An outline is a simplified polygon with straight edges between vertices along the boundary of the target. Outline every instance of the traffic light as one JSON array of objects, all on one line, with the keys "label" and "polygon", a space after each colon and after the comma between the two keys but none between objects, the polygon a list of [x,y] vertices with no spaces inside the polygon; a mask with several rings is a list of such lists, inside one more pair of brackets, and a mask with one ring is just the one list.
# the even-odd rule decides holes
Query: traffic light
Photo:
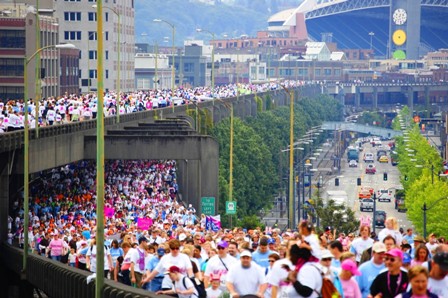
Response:
[{"label": "traffic light", "polygon": [[339,186],[339,178],[335,178],[335,186]]},{"label": "traffic light", "polygon": [[383,180],[386,181],[388,180],[388,174],[385,172],[383,175]]},{"label": "traffic light", "polygon": [[357,186],[361,186],[361,178],[357,178]]}]

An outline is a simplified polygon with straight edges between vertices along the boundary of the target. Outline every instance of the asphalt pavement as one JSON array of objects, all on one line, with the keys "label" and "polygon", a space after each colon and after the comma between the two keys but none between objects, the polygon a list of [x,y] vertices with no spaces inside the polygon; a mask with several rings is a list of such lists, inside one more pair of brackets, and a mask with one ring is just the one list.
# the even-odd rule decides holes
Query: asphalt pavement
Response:
[{"label": "asphalt pavement", "polygon": [[[397,167],[391,165],[390,161],[387,163],[379,163],[376,159],[376,155],[377,151],[384,148],[373,147],[370,143],[363,144],[363,151],[360,153],[358,167],[349,167],[345,152],[341,164],[341,169],[340,174],[335,174],[325,178],[322,191],[333,190],[343,190],[347,192],[348,196],[348,207],[352,208],[358,218],[365,217],[369,217],[373,220],[373,211],[360,212],[358,194],[361,187],[372,187],[376,193],[380,189],[387,189],[392,190],[393,196],[397,188],[402,188],[399,179],[399,172]],[[399,225],[405,230],[410,227],[413,227],[411,222],[407,218],[406,213],[400,213],[395,210],[394,199],[389,202],[382,202],[376,201],[376,210],[380,210],[385,211],[388,217],[391,216],[397,218]],[[374,154],[375,158],[374,164],[376,168],[376,174],[366,174],[365,169],[367,165],[362,159],[365,152],[370,152]],[[339,186],[335,186],[335,178],[339,177]],[[361,178],[361,186],[357,186],[357,178]],[[387,181],[384,181],[384,173],[387,172]],[[376,228],[377,234],[382,228]],[[390,158],[390,151],[387,156]]]}]

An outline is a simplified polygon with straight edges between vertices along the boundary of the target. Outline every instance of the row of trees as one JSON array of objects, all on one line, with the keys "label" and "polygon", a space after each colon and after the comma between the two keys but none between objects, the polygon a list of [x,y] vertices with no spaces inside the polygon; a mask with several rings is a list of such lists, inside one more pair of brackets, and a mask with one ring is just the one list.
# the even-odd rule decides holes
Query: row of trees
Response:
[{"label": "row of trees", "polygon": [[[288,162],[288,153],[280,152],[289,145],[289,131],[290,127],[289,118],[290,111],[288,106],[276,107],[272,105],[266,105],[269,110],[257,113],[257,116],[244,119],[235,117],[234,124],[233,173],[233,200],[237,201],[237,220],[235,224],[249,228],[262,224],[257,220],[261,210],[269,210],[272,206],[273,199],[287,183],[281,179],[287,177],[289,169]],[[342,105],[329,96],[321,95],[315,98],[305,98],[295,99],[294,112],[294,138],[297,139],[304,135],[306,131],[315,126],[319,125],[324,121],[339,121],[342,117]],[[225,203],[229,198],[229,167],[230,141],[230,119],[225,119],[211,129],[210,134],[216,138],[219,143],[220,155],[219,189],[220,203],[217,210],[221,214],[225,214]],[[224,226],[229,226],[228,217],[222,217]],[[272,101],[268,97],[264,99],[265,103]],[[324,218],[322,224],[326,223]]]},{"label": "row of trees", "polygon": [[392,126],[397,130],[402,122],[409,128],[405,132],[404,136],[396,138],[396,149],[399,161],[398,168],[401,175],[401,182],[404,187],[406,196],[405,202],[408,217],[412,222],[419,233],[423,232],[423,207],[425,203],[428,208],[427,213],[427,231],[436,233],[438,235],[448,235],[448,225],[443,221],[448,204],[448,188],[447,177],[440,177],[439,174],[442,170],[443,166],[442,159],[437,149],[431,146],[426,137],[422,135],[418,124],[412,122],[409,116],[409,110],[406,106],[394,121]]}]

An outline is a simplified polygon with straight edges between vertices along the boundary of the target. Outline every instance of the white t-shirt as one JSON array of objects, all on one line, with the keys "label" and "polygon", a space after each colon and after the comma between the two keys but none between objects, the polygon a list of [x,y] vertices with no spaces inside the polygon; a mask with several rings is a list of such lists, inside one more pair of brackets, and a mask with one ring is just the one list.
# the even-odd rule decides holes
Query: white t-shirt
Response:
[{"label": "white t-shirt", "polygon": [[[216,255],[209,259],[207,263],[206,269],[204,275],[210,278],[211,274],[216,275],[220,275],[221,282],[220,289],[224,291],[227,291],[226,284],[226,276],[228,272],[228,271],[234,264],[238,263],[237,259],[229,255],[228,255],[224,258],[220,259],[218,255]],[[224,262],[225,266],[224,266],[222,262]]]},{"label": "white t-shirt", "polygon": [[146,252],[139,247],[137,247],[131,251],[129,251],[130,255],[130,259],[131,263],[134,263],[134,272],[137,272],[142,274],[145,273],[145,268],[144,270],[145,264],[145,260],[143,260],[143,269],[140,269],[140,265],[139,260],[140,260],[140,256],[142,253],[144,257],[142,258],[145,258],[146,254]]},{"label": "white t-shirt", "polygon": [[217,298],[224,292],[218,288],[219,289],[214,290],[210,287],[206,289],[207,294],[207,298]]},{"label": "white t-shirt", "polygon": [[[198,297],[198,293],[192,281],[187,277],[181,274],[180,273],[180,277],[179,281],[175,282],[174,283],[173,289],[177,294],[179,298],[189,298]],[[186,295],[178,293],[178,291],[184,291],[190,289],[192,286],[194,289],[194,293],[190,295]],[[184,285],[185,282],[185,287]]]},{"label": "white t-shirt", "polygon": [[386,236],[391,235],[396,241],[396,245],[399,246],[401,245],[403,237],[401,233],[397,230],[384,228],[379,232],[378,237],[379,241],[382,242]]},{"label": "white t-shirt", "polygon": [[356,255],[356,260],[358,263],[361,259],[362,254],[364,251],[365,250],[373,246],[374,240],[370,238],[367,238],[365,241],[363,238],[359,237],[354,240],[351,245],[350,251]]},{"label": "white t-shirt", "polygon": [[448,277],[447,275],[444,279],[440,280],[436,280],[432,278],[429,278],[428,281],[428,288],[430,291],[432,293],[437,295],[441,298],[447,298],[448,296]]},{"label": "white t-shirt", "polygon": [[281,259],[277,261],[276,261],[273,266],[268,277],[267,276],[267,281],[271,287],[272,290],[272,286],[276,286],[278,288],[277,293],[277,297],[285,297],[287,296],[286,291],[289,284],[286,280],[286,279],[288,275],[288,271],[283,268],[284,265],[289,266],[290,270],[294,270],[295,266],[293,265],[289,259]]},{"label": "white t-shirt", "polygon": [[[313,289],[312,294],[307,298],[315,298],[319,296],[316,292],[321,293],[322,283],[322,277],[320,271],[315,267],[322,268],[318,263],[309,264],[311,263],[305,263],[301,268],[297,274],[297,280],[303,285]],[[299,298],[304,297],[299,295],[292,284],[289,284],[286,289],[287,297],[292,298]]]},{"label": "white t-shirt", "polygon": [[[86,255],[86,256],[90,256],[90,271],[92,272],[96,272],[96,257],[97,253],[96,249],[96,245],[92,245],[94,246],[88,248]],[[106,269],[103,270],[109,270],[108,255],[109,257],[110,253],[109,248],[105,246],[104,251],[104,265]]]},{"label": "white t-shirt", "polygon": [[193,267],[191,261],[187,255],[180,253],[175,257],[173,257],[171,253],[170,253],[163,256],[158,264],[155,269],[156,271],[160,273],[164,273],[172,266],[177,266],[180,270],[181,274],[186,275],[187,275],[187,270]]},{"label": "white t-shirt", "polygon": [[254,295],[258,292],[260,285],[266,283],[265,273],[265,269],[260,266],[252,261],[249,268],[244,268],[239,262],[233,265],[232,266],[227,274],[227,282],[232,283],[234,287],[236,292],[241,296],[245,295],[254,294]]}]

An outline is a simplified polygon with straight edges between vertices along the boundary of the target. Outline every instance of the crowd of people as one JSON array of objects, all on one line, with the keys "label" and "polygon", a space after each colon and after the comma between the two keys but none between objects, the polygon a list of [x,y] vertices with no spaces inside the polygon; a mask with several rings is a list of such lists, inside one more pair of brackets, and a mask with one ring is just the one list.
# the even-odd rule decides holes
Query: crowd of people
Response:
[{"label": "crowd of people", "polygon": [[[260,84],[235,84],[216,86],[213,90],[209,87],[179,88],[173,91],[169,89],[138,91],[118,94],[112,90],[104,94],[104,106],[103,110],[106,117],[118,114],[124,114],[164,107],[183,104],[187,105],[207,100],[234,97],[238,94],[247,94],[272,90],[277,90],[281,88],[280,84],[275,82]],[[30,128],[35,128],[37,122],[40,127],[66,123],[95,119],[97,112],[97,96],[94,92],[87,94],[67,94],[56,97],[41,98],[37,107],[34,100],[28,99],[28,120]],[[24,129],[25,105],[24,100],[8,100],[0,99],[0,133]],[[281,84],[287,88],[302,85],[303,81],[286,81]],[[38,109],[38,118],[36,122],[36,109]]]},{"label": "crowd of people", "polygon": [[[155,292],[183,298],[195,297],[202,298],[201,289],[211,298],[223,297],[226,292],[234,298],[250,294],[262,297],[320,297],[329,280],[342,298],[373,297],[448,297],[448,245],[445,238],[432,234],[426,239],[414,234],[412,229],[401,232],[394,217],[387,218],[385,228],[376,235],[371,232],[369,225],[361,225],[359,232],[337,235],[330,226],[318,234],[310,222],[302,221],[296,230],[274,228],[247,230],[243,228],[206,230],[205,215],[197,216],[193,206],[184,204],[177,199],[178,186],[175,161],[140,160],[136,161],[114,160],[105,164],[105,251],[104,268],[97,268],[95,166],[94,161],[82,161],[43,173],[30,186],[29,241],[28,246],[33,252],[71,266],[96,273],[121,283]],[[23,204],[17,200],[9,220],[9,242],[24,247]]]}]

